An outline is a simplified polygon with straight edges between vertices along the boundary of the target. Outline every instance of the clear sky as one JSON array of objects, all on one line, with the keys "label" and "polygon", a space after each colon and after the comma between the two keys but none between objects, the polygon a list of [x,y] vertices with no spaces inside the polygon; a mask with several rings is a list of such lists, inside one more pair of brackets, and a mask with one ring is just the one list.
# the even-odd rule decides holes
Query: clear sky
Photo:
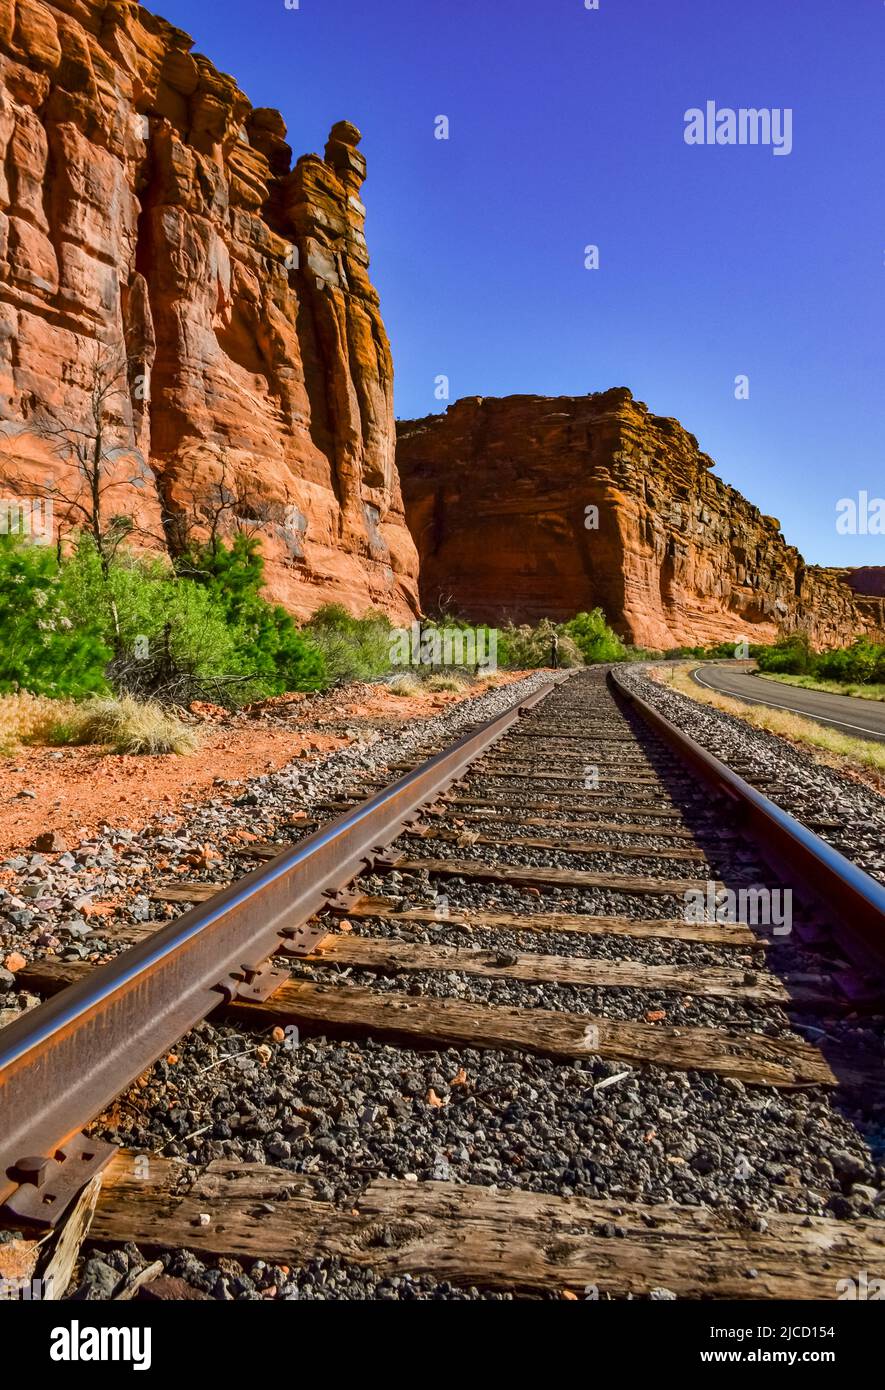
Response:
[{"label": "clear sky", "polygon": [[[160,0],[151,7],[193,35],[197,48],[236,78],[253,103],[281,109],[295,154],[322,150],[331,123],[346,117],[361,127],[369,174],[364,191],[372,272],[395,354],[397,414],[405,418],[445,408],[434,396],[435,378],[448,375],[452,400],[464,395],[575,394],[626,384],[657,413],[677,416],[715,460],[719,474],[781,523],[787,539],[818,564],[885,564],[885,536],[836,534],[836,502],[864,491],[885,497],[885,8],[881,0],[599,0],[595,11],[582,0],[303,0],[291,11],[282,0]],[[792,109],[792,151],[778,156],[770,145],[686,145],[684,112],[710,101],[724,107]],[[585,246],[599,246],[599,269],[585,269]],[[749,377],[749,399],[735,399],[735,377]],[[435,139],[434,122],[447,115],[450,139]]]}]

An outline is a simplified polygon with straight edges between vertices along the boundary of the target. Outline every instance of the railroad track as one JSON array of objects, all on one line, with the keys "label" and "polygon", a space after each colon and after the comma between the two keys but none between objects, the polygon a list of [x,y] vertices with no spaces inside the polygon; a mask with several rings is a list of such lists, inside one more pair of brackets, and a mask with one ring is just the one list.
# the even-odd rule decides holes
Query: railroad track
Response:
[{"label": "railroad track", "polygon": [[[260,866],[233,882],[157,883],[153,898],[187,908],[175,921],[120,931],[121,955],[100,968],[52,960],[30,964],[20,979],[46,1001],[0,1032],[0,1175],[6,1224],[61,1223],[89,1183],[98,1196],[89,1239],[107,1247],[133,1241],[146,1251],[187,1248],[204,1257],[301,1265],[328,1259],[375,1275],[556,1297],[837,1298],[841,1280],[885,1276],[881,1159],[868,1148],[883,1131],[883,986],[885,891],[599,671],[553,681],[519,706],[409,769],[391,786],[319,807],[328,820],[294,846],[253,844],[242,851]],[[164,1088],[148,1076],[151,1066],[207,1016],[262,1046],[280,1075],[298,1076],[306,1038],[331,1057],[338,1038],[365,1049],[365,1068],[401,1049],[405,1092],[380,1121],[408,1147],[414,1114],[416,1168],[434,1115],[444,1144],[456,1116],[469,1144],[448,1142],[440,1178],[385,1174],[383,1141],[364,1163],[376,1105],[351,1120],[346,1096],[297,1107],[277,1095],[269,1120],[283,1166],[229,1156],[230,1110],[209,1117],[189,1158],[107,1147],[92,1121],[124,1097],[138,1133],[148,1101]],[[339,1182],[335,1200],[317,1199],[315,1180],[326,1152]],[[765,1117],[792,1134],[788,1153],[771,1156]],[[481,1116],[493,1117],[508,1142],[485,1155]],[[729,1114],[760,1117],[746,1141],[729,1133]],[[504,1096],[482,1076],[485,1064],[508,1077]],[[412,1083],[424,1057],[436,1086]],[[684,1130],[704,1124],[707,1138],[693,1148]]]}]

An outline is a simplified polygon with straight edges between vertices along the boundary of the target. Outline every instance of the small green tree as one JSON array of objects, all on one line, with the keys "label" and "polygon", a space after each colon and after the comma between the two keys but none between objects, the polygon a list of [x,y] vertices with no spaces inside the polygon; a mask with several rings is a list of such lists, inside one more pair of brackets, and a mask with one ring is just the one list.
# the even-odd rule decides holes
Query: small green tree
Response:
[{"label": "small green tree", "polygon": [[605,615],[601,607],[596,607],[590,612],[580,612],[574,618],[564,625],[564,630],[576,644],[586,663],[624,661],[626,654],[626,649],[622,641],[606,622]]},{"label": "small green tree", "polygon": [[[57,528],[59,560],[63,537],[81,532],[90,535],[105,576],[119,548],[139,529],[130,515],[117,510],[119,496],[132,499],[132,489],[146,489],[154,475],[134,444],[128,420],[128,362],[123,344],[95,344],[81,383],[86,401],[78,418],[58,411],[44,403],[28,424],[35,434],[46,442],[64,467],[60,477],[32,485],[40,498],[52,505],[54,522]],[[19,491],[13,478],[13,491]]]},{"label": "small green tree", "polygon": [[[108,669],[109,682],[117,692],[184,705],[194,698],[219,699],[249,683],[239,647],[222,606],[205,588],[191,581],[180,581],[164,559],[119,551],[106,571],[90,537],[82,537],[62,573],[75,612],[92,613],[112,654]],[[251,686],[242,698],[261,692]]]},{"label": "small green tree", "polygon": [[107,691],[104,670],[111,653],[102,640],[100,626],[89,612],[81,612],[73,605],[54,552],[45,546],[27,543],[14,536],[0,535],[0,692],[26,690],[38,695],[75,697]]},{"label": "small green tree", "polygon": [[240,655],[240,664],[268,693],[321,688],[328,679],[322,656],[316,645],[299,632],[292,618],[281,606],[268,603],[261,594],[264,581],[264,563],[257,538],[240,532],[229,546],[216,537],[204,545],[191,545],[177,561],[178,572],[204,588],[224,615]]}]

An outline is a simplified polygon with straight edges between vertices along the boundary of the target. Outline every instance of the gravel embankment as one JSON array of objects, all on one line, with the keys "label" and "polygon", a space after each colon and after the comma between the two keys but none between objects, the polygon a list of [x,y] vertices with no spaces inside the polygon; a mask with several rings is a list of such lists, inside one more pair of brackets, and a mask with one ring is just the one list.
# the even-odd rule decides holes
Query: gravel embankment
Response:
[{"label": "gravel embankment", "polygon": [[682,695],[645,676],[634,665],[615,668],[628,686],[721,760],[738,769],[742,777],[801,822],[809,824],[819,836],[880,881],[885,883],[885,798],[839,772],[815,761],[811,754],[766,731],[755,729],[740,719]]},{"label": "gravel embankment", "polygon": [[[98,960],[111,958],[121,948],[112,938],[113,929],[179,915],[180,906],[152,904],[147,891],[158,878],[213,882],[240,876],[255,864],[235,852],[254,838],[286,841],[299,837],[296,816],[312,817],[314,802],[354,792],[362,778],[386,774],[389,764],[416,757],[419,747],[431,740],[452,741],[472,725],[496,716],[546,681],[546,673],[541,673],[465,701],[432,718],[409,723],[391,733],[363,732],[352,745],[317,760],[292,762],[277,772],[233,784],[218,776],[219,799],[185,807],[185,817],[160,810],[139,832],[115,826],[110,818],[99,836],[59,855],[23,851],[0,862],[0,870],[11,881],[0,887],[0,961],[13,952],[31,960],[48,953],[65,960]],[[15,986],[14,974],[0,966],[0,1021],[9,1021],[3,1010],[28,1007],[36,1001]],[[317,819],[330,819],[330,812],[321,812]]]}]

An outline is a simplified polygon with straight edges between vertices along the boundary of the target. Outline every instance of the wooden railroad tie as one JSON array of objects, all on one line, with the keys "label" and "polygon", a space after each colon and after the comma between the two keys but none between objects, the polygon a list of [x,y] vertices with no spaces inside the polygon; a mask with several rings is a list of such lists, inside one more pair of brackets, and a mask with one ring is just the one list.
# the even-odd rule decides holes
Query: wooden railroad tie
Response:
[{"label": "wooden railroad tie", "polygon": [[259,1258],[292,1266],[333,1257],[389,1278],[404,1275],[496,1289],[622,1297],[644,1297],[660,1286],[683,1298],[828,1301],[839,1298],[839,1280],[856,1278],[858,1269],[885,1269],[885,1222],[865,1219],[850,1221],[769,1211],[749,1214],[733,1209],[638,1203],[489,1189],[481,1186],[374,1179],[346,1211],[313,1199],[310,1180],[277,1167],[217,1159],[200,1172],[183,1161],[123,1151],[112,1160],[104,1178],[90,1232],[90,1242],[114,1247],[133,1241],[146,1251],[185,1248],[208,1260],[225,1257],[247,1262]]},{"label": "wooden railroad tie", "polygon": [[[433,998],[378,991],[364,986],[319,984],[290,979],[263,1002],[234,1001],[220,1006],[223,1015],[252,1029],[294,1024],[300,1032],[343,1037],[368,1037],[430,1047],[516,1050],[563,1059],[597,1057],[631,1065],[653,1064],[679,1070],[694,1070],[737,1078],[745,1083],[781,1087],[837,1085],[837,1078],[821,1053],[801,1038],[775,1038],[748,1032],[733,1033],[711,1027],[675,1027],[542,1009],[490,1006],[449,998]],[[35,961],[19,973],[27,987],[49,995],[88,975],[92,967],[84,962]]]}]

